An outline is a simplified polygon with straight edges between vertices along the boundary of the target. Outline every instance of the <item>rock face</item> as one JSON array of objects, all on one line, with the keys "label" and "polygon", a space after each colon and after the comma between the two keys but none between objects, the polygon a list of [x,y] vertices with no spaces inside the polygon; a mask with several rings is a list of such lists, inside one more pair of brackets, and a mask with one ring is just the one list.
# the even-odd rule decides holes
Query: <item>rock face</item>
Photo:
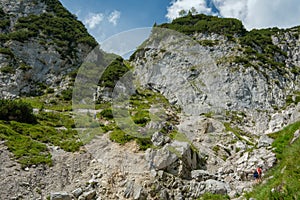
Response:
[{"label": "rock face", "polygon": [[[88,35],[87,31],[82,24],[75,19],[74,16],[64,9],[59,1],[46,1],[40,0],[36,1],[28,0],[25,1],[17,0],[12,1],[4,0],[0,2],[1,15],[0,19],[8,23],[2,25],[0,28],[1,41],[0,46],[0,82],[1,86],[0,91],[0,97],[9,98],[13,98],[22,95],[40,95],[48,88],[56,89],[57,88],[66,89],[70,81],[66,77],[80,66],[86,56],[97,44],[93,38]],[[64,33],[56,30],[63,30],[57,21],[66,21],[65,28],[69,26],[70,30]],[[82,31],[75,34],[74,29]]]}]

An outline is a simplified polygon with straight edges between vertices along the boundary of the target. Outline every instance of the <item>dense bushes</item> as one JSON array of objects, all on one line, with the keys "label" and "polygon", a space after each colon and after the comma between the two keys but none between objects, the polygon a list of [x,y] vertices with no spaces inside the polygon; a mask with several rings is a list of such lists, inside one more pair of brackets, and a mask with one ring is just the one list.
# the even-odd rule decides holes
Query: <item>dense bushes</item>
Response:
[{"label": "dense bushes", "polygon": [[61,93],[61,98],[66,101],[70,101],[72,99],[72,95],[73,91],[70,87],[69,89],[63,90]]},{"label": "dense bushes", "polygon": [[49,13],[45,13],[38,16],[34,15],[30,15],[26,17],[22,17],[18,19],[16,26],[17,31],[26,30],[32,33],[32,35],[36,34],[37,35],[42,33],[59,41],[61,40],[68,41],[67,45],[71,45],[72,42],[79,42],[84,43],[86,42],[93,47],[97,45],[96,41],[89,35],[86,29],[83,24],[75,19],[72,15],[67,12],[69,14],[63,14],[57,13],[53,14]]},{"label": "dense bushes", "polygon": [[165,28],[167,28],[175,30],[181,32],[185,34],[192,34],[196,32],[211,33],[225,34],[232,35],[243,35],[246,31],[246,30],[243,26],[243,24],[239,20],[231,18],[221,18],[214,16],[207,16],[203,14],[195,15],[189,14],[187,16],[175,19],[169,24],[163,24],[158,27]]},{"label": "dense bushes", "polygon": [[21,101],[11,100],[6,100],[2,99],[1,101],[0,99],[0,120],[8,120],[6,121],[12,120],[25,123],[36,123],[36,118],[33,113],[33,110],[30,104]]},{"label": "dense bushes", "polygon": [[[55,0],[43,0],[47,5],[47,12],[39,15],[29,15],[25,17],[19,17],[15,25],[14,31],[6,34],[1,34],[0,40],[16,40],[22,42],[30,38],[39,36],[43,39],[47,34],[47,39],[51,38],[59,46],[59,42],[63,40],[68,42],[63,45],[71,50],[69,51],[75,51],[74,46],[75,43],[84,43],[89,45],[94,48],[97,44],[94,38],[89,35],[86,29],[82,23],[78,21],[76,17],[65,9],[59,1]],[[4,29],[6,27],[10,25],[10,16],[4,13],[0,7],[0,28]]]},{"label": "dense bushes", "polygon": [[118,57],[108,66],[101,77],[101,78],[99,81],[99,85],[103,87],[113,88],[118,80],[127,72],[129,71],[128,67],[124,64],[123,59],[120,57]]}]

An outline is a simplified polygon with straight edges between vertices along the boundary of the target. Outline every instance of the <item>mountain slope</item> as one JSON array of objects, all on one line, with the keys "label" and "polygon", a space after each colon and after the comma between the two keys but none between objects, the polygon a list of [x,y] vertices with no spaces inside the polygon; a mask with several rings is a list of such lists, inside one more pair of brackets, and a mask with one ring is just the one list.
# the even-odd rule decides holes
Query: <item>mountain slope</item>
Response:
[{"label": "mountain slope", "polygon": [[[258,166],[262,166],[265,173],[275,166],[276,175],[283,170],[284,180],[271,182],[264,191],[273,191],[276,196],[286,196],[286,187],[296,190],[285,182],[289,171],[298,174],[298,168],[287,166],[291,163],[282,156],[291,156],[290,150],[297,152],[300,115],[299,74],[299,28],[255,30],[248,32],[237,19],[223,19],[201,15],[190,15],[175,20],[171,23],[154,27],[151,35],[131,57],[130,62],[117,57],[99,79],[100,67],[107,62],[105,53],[97,49],[88,54],[88,50],[96,45],[79,22],[61,7],[57,1],[15,1],[1,1],[2,33],[3,44],[1,67],[3,81],[7,81],[8,85],[2,84],[3,97],[15,97],[23,94],[40,95],[46,90],[46,95],[20,99],[33,105],[33,112],[27,103],[4,101],[1,111],[0,134],[0,168],[5,172],[0,174],[1,198],[28,199],[97,199],[158,199],[239,198],[253,188],[252,172]],[[34,120],[29,123],[16,115],[19,105],[25,105],[25,109]],[[78,67],[83,61],[78,77],[74,80]],[[32,73],[27,80],[25,72]],[[288,126],[284,131],[271,134]],[[39,54],[36,49],[46,49]],[[16,112],[6,112],[15,107]],[[19,83],[13,85],[14,77]],[[44,26],[44,21],[53,26]],[[20,65],[20,61],[29,65]],[[71,109],[71,98],[74,104]],[[65,31],[73,32],[67,35]]]},{"label": "mountain slope", "polygon": [[[11,1],[5,0],[0,2],[0,13],[1,23],[0,30],[1,50],[0,48],[1,67],[0,71],[1,75],[0,81],[1,81],[0,96],[7,98],[16,97],[22,95],[42,95],[47,88],[54,89],[60,85],[66,76],[78,68],[86,56],[97,44],[95,40],[88,34],[83,24],[64,8],[58,0],[45,0],[33,1],[27,0],[23,1],[17,0]],[[63,86],[67,87],[68,81]]]}]

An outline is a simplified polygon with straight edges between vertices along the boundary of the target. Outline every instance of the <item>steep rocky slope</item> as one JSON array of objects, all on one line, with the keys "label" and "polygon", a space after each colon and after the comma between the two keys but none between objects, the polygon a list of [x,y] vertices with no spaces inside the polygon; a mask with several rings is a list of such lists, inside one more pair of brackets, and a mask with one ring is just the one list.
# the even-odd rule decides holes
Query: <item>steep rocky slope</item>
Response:
[{"label": "steep rocky slope", "polygon": [[13,98],[22,95],[41,95],[49,88],[53,89],[61,86],[65,89],[69,81],[66,80],[66,76],[69,75],[78,68],[86,56],[97,44],[95,40],[90,36],[82,23],[76,20],[76,17],[67,11],[57,0],[44,1],[40,0],[38,1],[26,0],[27,1],[16,0],[12,1],[4,0],[0,2],[0,17],[1,21],[0,28],[0,58],[1,62],[0,67],[0,80],[1,84],[0,91],[0,97]]},{"label": "steep rocky slope", "polygon": [[[264,173],[276,165],[277,160],[270,133],[280,130],[287,125],[295,123],[291,134],[293,143],[299,136],[300,106],[300,85],[299,74],[300,70],[299,27],[283,30],[273,29],[246,31],[237,19],[222,19],[200,15],[189,15],[175,20],[170,24],[164,24],[154,28],[151,35],[131,57],[129,62],[118,58],[95,85],[90,84],[89,80],[98,78],[99,69],[86,70],[90,66],[105,66],[103,53],[97,49],[89,54],[75,81],[75,96],[72,102],[84,107],[70,107],[70,101],[60,101],[52,94],[30,99],[35,108],[38,123],[31,125],[18,123],[13,121],[1,121],[0,143],[1,199],[114,199],[196,199],[207,193],[220,194],[219,198],[243,199],[242,195],[251,190],[254,184],[252,177],[253,170],[258,166],[263,167]],[[76,32],[76,41],[69,41],[68,35],[60,35],[63,27],[59,26],[54,30],[43,27],[39,20],[48,20],[56,24],[70,20],[71,26],[83,30],[80,24],[55,1],[1,1],[3,12],[0,13],[3,19],[2,32],[3,43],[1,64],[3,85],[3,97],[13,97],[23,94],[41,94],[41,85],[56,89],[60,85],[65,88],[65,77],[82,63],[84,57],[95,44],[85,32]],[[26,163],[22,163],[9,143],[10,135],[22,135],[31,141],[42,143],[44,152],[49,153],[50,165]],[[23,48],[34,50],[48,47],[43,53],[33,52],[27,55]],[[34,72],[29,80],[24,80],[26,72]],[[92,110],[87,104],[93,100],[97,100]],[[67,152],[75,143],[77,152]],[[22,156],[26,157],[35,149],[29,146],[29,153]],[[55,104],[49,103],[48,98],[55,99]],[[51,137],[45,139],[42,135],[50,133]],[[14,79],[20,80],[20,84],[13,84]],[[76,130],[79,134],[69,137]],[[33,132],[24,131],[29,128]]]}]

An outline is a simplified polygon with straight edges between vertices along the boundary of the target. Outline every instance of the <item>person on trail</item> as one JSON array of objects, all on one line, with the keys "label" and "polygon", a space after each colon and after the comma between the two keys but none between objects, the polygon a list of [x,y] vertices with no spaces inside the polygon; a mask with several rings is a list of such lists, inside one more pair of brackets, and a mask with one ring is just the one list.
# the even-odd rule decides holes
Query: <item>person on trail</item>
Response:
[{"label": "person on trail", "polygon": [[255,179],[256,184],[257,183],[261,182],[262,171],[261,167],[257,167],[255,170],[253,175]]}]

